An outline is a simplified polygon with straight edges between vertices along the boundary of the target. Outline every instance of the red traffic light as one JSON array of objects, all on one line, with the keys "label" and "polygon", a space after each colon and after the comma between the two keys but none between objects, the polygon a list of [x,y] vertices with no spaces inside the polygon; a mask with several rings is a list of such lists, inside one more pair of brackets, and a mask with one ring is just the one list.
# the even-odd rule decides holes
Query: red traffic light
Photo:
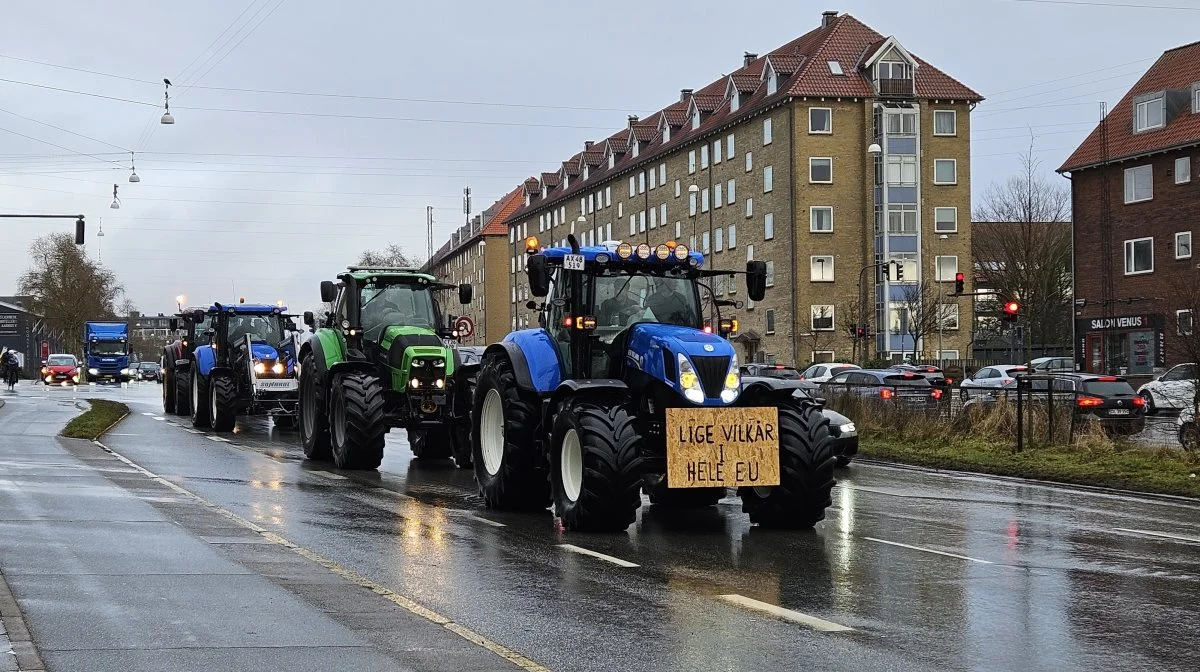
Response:
[{"label": "red traffic light", "polygon": [[955,275],[955,294],[963,294],[965,287],[965,275],[961,272],[957,272]]},{"label": "red traffic light", "polygon": [[1014,315],[1018,313],[1020,308],[1019,304],[1015,301],[1010,301],[1005,304],[1004,309],[1006,313]]}]

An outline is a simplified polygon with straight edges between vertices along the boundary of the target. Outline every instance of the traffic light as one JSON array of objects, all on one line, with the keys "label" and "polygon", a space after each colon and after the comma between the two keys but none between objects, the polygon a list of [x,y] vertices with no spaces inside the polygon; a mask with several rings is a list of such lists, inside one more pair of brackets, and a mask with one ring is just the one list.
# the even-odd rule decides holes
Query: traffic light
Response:
[{"label": "traffic light", "polygon": [[1020,304],[1014,300],[1010,300],[1004,303],[1002,311],[1003,312],[1002,319],[1011,322],[1015,321],[1019,318]]},{"label": "traffic light", "polygon": [[955,276],[955,294],[961,295],[964,291],[965,280],[965,276],[963,272],[958,272]]},{"label": "traffic light", "polygon": [[904,263],[896,263],[896,282],[904,282]]},{"label": "traffic light", "polygon": [[85,242],[85,222],[83,217],[79,217],[76,222],[75,231],[75,245],[83,245]]}]

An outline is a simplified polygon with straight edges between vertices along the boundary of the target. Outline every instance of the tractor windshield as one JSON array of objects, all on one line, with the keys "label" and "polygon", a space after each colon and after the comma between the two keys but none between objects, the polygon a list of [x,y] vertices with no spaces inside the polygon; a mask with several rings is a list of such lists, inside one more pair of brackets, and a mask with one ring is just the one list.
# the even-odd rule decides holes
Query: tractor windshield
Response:
[{"label": "tractor windshield", "polygon": [[410,283],[382,284],[368,284],[361,286],[361,322],[365,337],[371,340],[376,340],[385,328],[394,325],[423,327],[435,330],[438,326],[432,297],[430,291],[422,286]]},{"label": "tractor windshield", "polygon": [[702,323],[700,307],[694,281],[686,277],[665,276],[642,274],[617,274],[594,277],[597,329],[602,337],[605,332],[614,333],[639,322],[651,322],[681,325],[700,328]]},{"label": "tractor windshield", "polygon": [[228,326],[229,340],[234,343],[241,343],[248,334],[253,342],[267,343],[273,346],[279,345],[283,339],[283,334],[281,318],[275,315],[234,315],[229,318]]}]

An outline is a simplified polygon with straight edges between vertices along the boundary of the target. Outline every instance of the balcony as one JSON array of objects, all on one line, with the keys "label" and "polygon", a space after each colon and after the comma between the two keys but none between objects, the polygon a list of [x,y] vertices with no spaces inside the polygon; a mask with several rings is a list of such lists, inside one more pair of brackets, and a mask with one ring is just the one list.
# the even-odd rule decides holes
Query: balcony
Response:
[{"label": "balcony", "polygon": [[905,78],[903,79],[881,79],[877,80],[878,95],[882,97],[914,97],[914,87],[912,78]]}]

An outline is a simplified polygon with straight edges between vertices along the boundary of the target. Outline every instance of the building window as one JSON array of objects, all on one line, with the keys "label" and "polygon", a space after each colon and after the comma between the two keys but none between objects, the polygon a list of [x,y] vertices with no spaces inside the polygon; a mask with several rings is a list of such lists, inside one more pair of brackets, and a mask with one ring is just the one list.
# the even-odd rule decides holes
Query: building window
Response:
[{"label": "building window", "polygon": [[736,225],[731,224],[728,228],[728,249],[735,249],[737,242],[737,236]]},{"label": "building window", "polygon": [[753,159],[752,152],[747,152],[745,156],[745,171],[750,173],[753,169]]},{"label": "building window", "polygon": [[721,140],[717,139],[712,144],[713,163],[717,164],[721,163],[722,159],[722,150],[723,148]]},{"label": "building window", "polygon": [[828,157],[813,157],[809,159],[810,167],[810,183],[832,183],[832,158]]},{"label": "building window", "polygon": [[709,248],[710,242],[710,235],[708,231],[704,231],[701,235],[702,252],[705,254],[709,254],[710,250]]},{"label": "building window", "polygon": [[1180,157],[1175,160],[1174,180],[1176,184],[1182,184],[1190,182],[1191,178],[1191,164],[1190,157]]},{"label": "building window", "polygon": [[630,235],[635,235],[637,232],[637,218],[635,214],[631,214],[629,218],[629,231]]},{"label": "building window", "polygon": [[725,276],[717,276],[713,277],[712,284],[712,291],[714,295],[719,296],[724,295]]},{"label": "building window", "polygon": [[688,156],[688,173],[693,175],[696,171],[696,154],[695,150],[690,150]]},{"label": "building window", "polygon": [[913,186],[917,181],[917,157],[910,155],[902,155],[888,154],[886,161],[887,171],[886,176],[888,185]]},{"label": "building window", "polygon": [[700,148],[700,169],[707,169],[709,165],[709,158],[708,145],[706,144]]},{"label": "building window", "polygon": [[753,216],[754,202],[753,198],[746,199],[745,215],[748,219]]},{"label": "building window", "polygon": [[891,281],[900,282],[898,270],[902,268],[903,274],[903,282],[908,283],[919,282],[917,262],[917,253],[889,253],[889,266],[885,268],[890,275]]},{"label": "building window", "polygon": [[957,256],[935,256],[936,276],[937,282],[953,282],[958,271],[958,260]]},{"label": "building window", "polygon": [[832,206],[812,206],[810,209],[810,232],[817,233],[829,233],[833,231],[833,210]]},{"label": "building window", "polygon": [[773,287],[775,283],[774,282],[774,260],[769,260],[765,262],[766,270],[766,287]]},{"label": "building window", "polygon": [[815,255],[810,257],[810,281],[815,282],[830,282],[834,281],[834,257],[831,255]]},{"label": "building window", "polygon": [[708,188],[700,191],[701,197],[701,212],[708,212],[710,205],[710,196]]},{"label": "building window", "polygon": [[605,188],[604,202],[605,200],[605,207],[611,207],[612,190],[611,185]]},{"label": "building window", "polygon": [[1153,237],[1136,239],[1124,241],[1125,257],[1125,274],[1129,275],[1154,272],[1153,255]]},{"label": "building window", "polygon": [[957,330],[960,328],[959,321],[959,305],[952,303],[944,303],[938,305],[938,310],[940,321],[940,328],[944,330]]},{"label": "building window", "polygon": [[814,331],[830,331],[834,329],[834,305],[811,305],[811,329]]},{"label": "building window", "polygon": [[681,185],[680,180],[674,180],[674,195],[677,199],[681,194]]},{"label": "building window", "polygon": [[657,187],[657,171],[653,169],[649,171],[649,183],[648,188],[652,190]]},{"label": "building window", "polygon": [[720,227],[717,227],[714,232],[714,246],[715,252],[721,252],[723,249],[723,239],[724,229]]},{"label": "building window", "polygon": [[588,199],[588,206],[587,210],[588,214],[594,213],[595,207],[595,194],[589,194]]},{"label": "building window", "polygon": [[657,224],[657,209],[651,208],[649,211],[650,218],[649,221],[649,228],[652,229],[656,228]]},{"label": "building window", "polygon": [[689,191],[689,215],[694,217],[697,213],[697,192]]},{"label": "building window", "polygon": [[773,139],[772,134],[772,121],[770,117],[763,119],[763,145],[765,146],[771,144]]},{"label": "building window", "polygon": [[1176,327],[1177,335],[1182,336],[1190,336],[1193,332],[1193,319],[1192,310],[1176,310]]},{"label": "building window", "polygon": [[773,166],[766,166],[763,170],[763,185],[764,193],[770,193],[773,189]]},{"label": "building window", "polygon": [[662,203],[659,208],[660,212],[659,219],[662,226],[667,226],[667,203]]},{"label": "building window", "polygon": [[1160,128],[1165,125],[1165,117],[1164,106],[1165,98],[1162,94],[1154,98],[1135,103],[1135,132],[1141,132]]},{"label": "building window", "polygon": [[618,203],[618,205],[617,210],[618,210],[617,214],[618,218],[623,217],[623,203]]},{"label": "building window", "polygon": [[1128,204],[1150,200],[1153,198],[1153,178],[1152,165],[1145,165],[1124,170],[1124,202]]},{"label": "building window", "polygon": [[729,159],[733,159],[735,156],[735,135],[731,133],[726,138],[726,157]]},{"label": "building window", "polygon": [[1174,234],[1175,239],[1175,259],[1187,259],[1192,257],[1191,243],[1192,237],[1191,231],[1177,232]]},{"label": "building window", "polygon": [[888,113],[886,122],[887,128],[888,135],[914,135],[916,132],[916,114],[911,112]]},{"label": "building window", "polygon": [[667,182],[666,167],[665,162],[659,165],[659,183],[665,186]]},{"label": "building window", "polygon": [[735,203],[736,200],[735,195],[735,179],[730,179],[727,183],[727,194],[726,192],[727,199],[727,203],[731,205]]},{"label": "building window", "polygon": [[681,222],[677,221],[675,228],[675,238],[678,240],[682,235]]},{"label": "building window", "polygon": [[1192,96],[1192,112],[1195,114],[1200,114],[1200,82],[1193,85]]},{"label": "building window", "polygon": [[832,131],[832,112],[831,108],[818,108],[814,107],[809,109],[809,134],[830,134]]},{"label": "building window", "polygon": [[935,233],[957,233],[957,207],[935,207],[934,212],[935,225],[934,228]]},{"label": "building window", "polygon": [[775,309],[767,309],[765,312],[765,333],[768,335],[774,334],[776,330],[776,326]]},{"label": "building window", "polygon": [[935,159],[934,164],[934,184],[943,185],[952,185],[957,183],[956,170],[956,159]]},{"label": "building window", "polygon": [[629,178],[629,198],[635,196],[637,192],[636,189],[636,182],[637,184],[636,176],[631,175]]},{"label": "building window", "polygon": [[645,192],[646,186],[646,173],[643,171],[638,174],[638,185],[637,193],[641,194]]},{"label": "building window", "polygon": [[606,240],[613,240],[612,231],[612,222],[607,223],[605,228],[606,232]]},{"label": "building window", "polygon": [[952,136],[956,135],[956,111],[952,110],[935,110],[933,114],[934,126],[933,132],[935,136]]},{"label": "building window", "polygon": [[747,262],[754,260],[754,246],[755,245],[751,244],[746,247],[747,251],[746,258]]},{"label": "building window", "polygon": [[713,208],[720,208],[723,204],[722,184],[718,182],[712,187],[713,191]]},{"label": "building window", "polygon": [[917,204],[888,204],[888,232],[896,234],[915,234],[917,231]]},{"label": "building window", "polygon": [[647,223],[646,218],[646,211],[642,210],[639,214],[639,232],[645,232]]},{"label": "building window", "polygon": [[767,213],[764,217],[764,240],[768,240],[773,239],[774,235],[773,224],[773,213]]}]

